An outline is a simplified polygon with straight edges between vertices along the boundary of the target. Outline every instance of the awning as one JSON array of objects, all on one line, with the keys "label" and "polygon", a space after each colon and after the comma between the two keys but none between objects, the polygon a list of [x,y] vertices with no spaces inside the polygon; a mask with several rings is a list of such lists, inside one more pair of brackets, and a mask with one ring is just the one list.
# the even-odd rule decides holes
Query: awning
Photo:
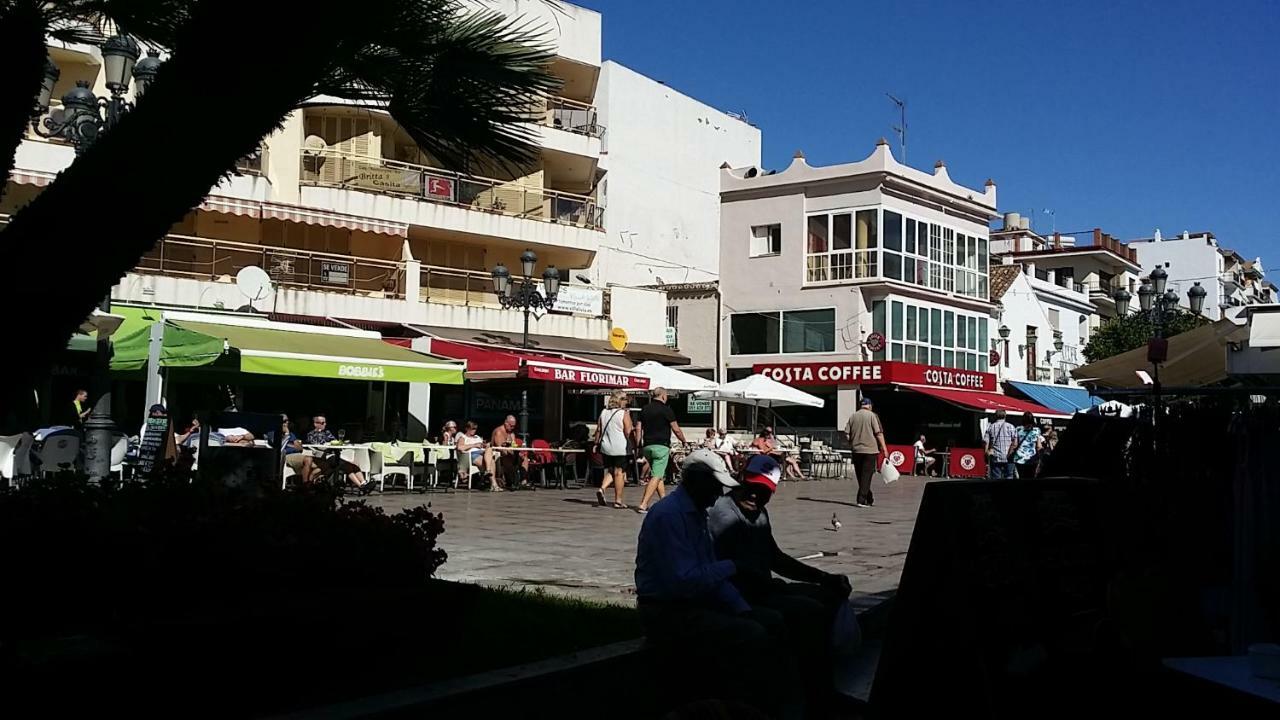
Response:
[{"label": "awning", "polygon": [[772,379],[762,374],[755,374],[746,378],[721,385],[715,390],[694,393],[696,398],[715,401],[724,401],[770,408],[791,406],[824,407],[825,403],[823,399]]},{"label": "awning", "polygon": [[217,196],[210,195],[199,206],[200,210],[254,218],[261,218],[261,202],[254,200]]},{"label": "awning", "polygon": [[647,376],[616,367],[559,355],[504,348],[496,348],[435,338],[431,338],[430,353],[467,361],[467,377],[473,379],[491,379],[520,377],[592,387],[607,387],[644,390],[650,386]]},{"label": "awning", "polygon": [[[677,350],[661,345],[631,342],[621,354],[612,348],[609,341],[550,335],[529,334],[530,347],[538,352],[569,355],[620,367],[628,368],[635,364],[649,360],[660,362],[665,365],[691,365],[691,360]],[[494,331],[419,325],[410,325],[413,329],[425,335],[453,341],[464,342],[522,350],[522,336],[518,333],[506,333]]]},{"label": "awning", "polygon": [[274,327],[231,325],[175,319],[171,325],[186,331],[220,339],[239,353],[241,371],[261,374],[378,381],[459,384],[463,383],[463,367],[459,364],[439,360],[387,343],[376,337],[364,337],[324,328],[279,329]]},{"label": "awning", "polygon": [[[224,354],[226,347],[224,339],[166,324],[159,362],[162,367],[196,367],[211,364]],[[152,324],[148,323],[129,332],[112,336],[113,352],[110,367],[114,370],[139,370],[147,366]]]},{"label": "awning", "polygon": [[[1168,338],[1167,360],[1160,367],[1160,378],[1164,386],[1202,386],[1220,383],[1228,379],[1227,361],[1228,345],[1246,341],[1249,337],[1249,328],[1224,319]],[[1142,388],[1145,384],[1136,371],[1151,372],[1152,366],[1148,359],[1148,347],[1144,346],[1073,369],[1072,375],[1077,381],[1105,388]]]},{"label": "awning", "polygon": [[1029,412],[1038,417],[1066,418],[1071,415],[1033,403],[992,392],[951,389],[928,386],[899,384],[899,386],[936,398],[955,405],[984,412],[994,412],[999,410],[1019,414]]},{"label": "awning", "polygon": [[1083,388],[1015,381],[1008,381],[1009,384],[1035,402],[1051,409],[1067,413],[1074,413],[1078,411],[1086,411],[1095,406],[1101,404],[1102,400],[1090,396],[1087,390]]},{"label": "awning", "polygon": [[326,211],[319,211],[302,207],[264,201],[261,205],[261,218],[266,219],[278,219],[302,223],[384,234],[407,237],[408,226],[404,224]]},{"label": "awning", "polygon": [[14,168],[10,174],[10,179],[16,184],[21,184],[41,187],[49,185],[56,177],[56,174],[37,170],[29,170]]}]

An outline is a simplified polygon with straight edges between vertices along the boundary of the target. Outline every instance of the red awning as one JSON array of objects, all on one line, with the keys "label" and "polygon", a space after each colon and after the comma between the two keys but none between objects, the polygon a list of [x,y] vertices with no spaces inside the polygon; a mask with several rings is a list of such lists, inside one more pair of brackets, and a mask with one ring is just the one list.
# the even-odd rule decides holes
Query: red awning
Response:
[{"label": "red awning", "polygon": [[514,349],[488,347],[481,345],[431,338],[429,353],[467,361],[466,377],[470,379],[490,379],[519,377],[593,387],[610,387],[639,390],[649,389],[649,379],[643,375],[600,363],[595,363],[567,356]]},{"label": "red awning", "polygon": [[1046,407],[998,393],[903,384],[902,386],[923,394],[960,406],[986,412],[1004,410],[1008,413],[1020,414],[1029,412],[1038,417],[1065,418],[1070,416]]}]

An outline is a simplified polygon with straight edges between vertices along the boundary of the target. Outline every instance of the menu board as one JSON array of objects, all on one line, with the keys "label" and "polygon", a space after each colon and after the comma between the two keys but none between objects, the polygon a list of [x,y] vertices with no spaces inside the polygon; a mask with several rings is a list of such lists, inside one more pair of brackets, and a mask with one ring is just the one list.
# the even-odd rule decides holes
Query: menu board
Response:
[{"label": "menu board", "polygon": [[1045,717],[1063,709],[1062,703],[1084,702],[1106,682],[1098,676],[1114,649],[1107,645],[1107,589],[1111,576],[1102,512],[1101,484],[1087,479],[1024,481],[952,481],[927,484],[889,622],[871,696],[872,705],[882,717],[950,716],[962,707],[965,715],[995,718]]},{"label": "menu board", "polygon": [[169,449],[172,439],[172,434],[170,430],[170,420],[166,417],[149,417],[146,421],[139,448],[138,465],[139,474],[144,478],[150,477],[158,460],[162,461],[170,456]]}]

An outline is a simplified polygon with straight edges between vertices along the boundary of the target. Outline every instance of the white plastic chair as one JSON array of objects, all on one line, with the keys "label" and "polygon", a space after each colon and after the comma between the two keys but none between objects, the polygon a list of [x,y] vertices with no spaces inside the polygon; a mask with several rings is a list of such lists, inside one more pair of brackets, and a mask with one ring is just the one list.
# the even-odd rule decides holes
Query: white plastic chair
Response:
[{"label": "white plastic chair", "polygon": [[80,437],[74,433],[60,433],[46,437],[39,456],[41,461],[41,475],[51,475],[63,470],[70,469],[75,466],[80,450]]},{"label": "white plastic chair", "polygon": [[[386,478],[390,475],[402,475],[406,477],[406,492],[412,492],[414,488],[414,472],[416,468],[423,477],[423,482],[426,483],[426,465],[424,464],[414,467],[412,451],[407,451],[398,459],[394,465],[383,465],[382,470],[378,475],[379,487],[379,492],[384,492]],[[409,458],[409,464],[400,464],[405,462],[405,458]]]},{"label": "white plastic chair", "polygon": [[124,461],[127,455],[128,449],[128,438],[122,434],[115,436],[116,440],[112,447],[110,456],[111,460],[110,472],[118,474],[119,480],[123,483],[123,475]]},{"label": "white plastic chair", "polygon": [[18,435],[8,436],[0,436],[0,477],[9,480],[11,484],[16,484],[17,479],[31,474],[29,454],[34,440],[32,433],[23,433]]}]

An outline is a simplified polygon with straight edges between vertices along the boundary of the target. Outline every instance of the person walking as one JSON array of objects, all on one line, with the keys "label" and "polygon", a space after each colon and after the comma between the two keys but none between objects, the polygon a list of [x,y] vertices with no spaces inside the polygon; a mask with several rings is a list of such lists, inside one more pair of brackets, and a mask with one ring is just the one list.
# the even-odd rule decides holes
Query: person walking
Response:
[{"label": "person walking", "polygon": [[845,433],[853,453],[853,460],[858,486],[856,501],[857,507],[870,507],[875,504],[871,484],[872,478],[878,467],[878,460],[881,455],[888,457],[881,420],[874,411],[872,401],[865,397],[861,401],[859,409],[851,415],[846,425]]},{"label": "person walking", "polygon": [[1040,457],[1037,467],[1036,473],[1037,477],[1044,474],[1049,461],[1056,447],[1058,440],[1058,433],[1052,424],[1050,420],[1044,419],[1041,424],[1042,446]]},{"label": "person walking", "polygon": [[1021,426],[1017,429],[1016,444],[1013,460],[1016,467],[1017,478],[1031,479],[1036,476],[1040,453],[1043,448],[1043,437],[1032,413],[1028,412],[1023,414]]},{"label": "person walking", "polygon": [[628,507],[624,502],[624,493],[626,478],[626,469],[629,457],[628,439],[633,431],[633,427],[628,409],[629,397],[624,391],[619,390],[614,392],[610,397],[606,407],[599,416],[595,435],[595,441],[603,458],[604,474],[601,486],[596,491],[597,504],[602,507],[606,505],[604,493],[612,483],[614,487],[614,508],[624,509]]},{"label": "person walking", "polygon": [[645,489],[638,509],[640,513],[645,513],[655,492],[661,500],[665,495],[665,477],[671,450],[671,438],[673,434],[684,444],[688,442],[671,409],[667,403],[668,393],[664,388],[658,387],[651,390],[651,400],[640,412],[640,426],[637,432],[641,437],[642,454],[650,466],[651,478]]},{"label": "person walking", "polygon": [[983,437],[984,451],[987,457],[989,479],[1012,479],[1016,477],[1012,456],[1017,444],[1017,430],[1006,421],[1006,412],[998,409],[995,414],[995,420],[989,424]]}]

